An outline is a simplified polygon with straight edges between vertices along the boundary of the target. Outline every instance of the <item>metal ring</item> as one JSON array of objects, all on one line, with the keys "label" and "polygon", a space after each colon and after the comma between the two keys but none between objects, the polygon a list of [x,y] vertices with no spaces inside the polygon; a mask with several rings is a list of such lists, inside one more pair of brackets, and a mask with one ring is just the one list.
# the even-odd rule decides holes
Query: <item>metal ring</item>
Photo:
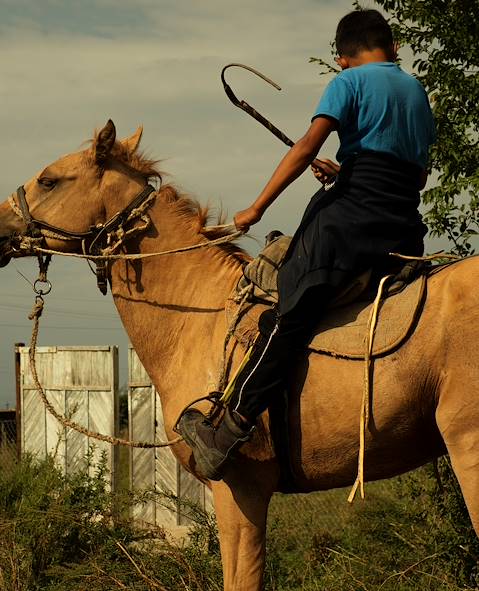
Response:
[{"label": "metal ring", "polygon": [[[40,295],[40,296],[49,294],[51,292],[52,286],[51,282],[48,280],[46,280],[36,279],[33,285],[33,289],[36,294]],[[40,284],[46,284],[47,286],[46,290],[37,288],[37,284]]]}]

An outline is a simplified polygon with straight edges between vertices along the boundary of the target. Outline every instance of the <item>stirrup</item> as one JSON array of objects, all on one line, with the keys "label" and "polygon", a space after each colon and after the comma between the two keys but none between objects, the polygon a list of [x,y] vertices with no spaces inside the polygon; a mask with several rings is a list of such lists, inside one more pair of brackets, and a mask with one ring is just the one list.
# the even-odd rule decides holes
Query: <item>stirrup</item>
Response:
[{"label": "stirrup", "polygon": [[207,400],[212,403],[212,409],[204,416],[209,419],[225,409],[221,401],[224,393],[220,391],[212,391],[206,395],[199,398],[195,399],[183,408],[174,424],[173,431],[178,434],[180,434],[178,427],[179,424],[184,415],[190,410],[192,406],[202,401]]},{"label": "stirrup", "polygon": [[[239,448],[250,439],[255,429],[254,425],[248,428],[239,427],[228,408],[223,419],[217,428],[199,411],[195,409],[189,409],[182,417],[178,426],[179,432],[192,450],[196,465],[197,472],[202,476],[211,480],[221,480],[231,460]],[[201,438],[200,429],[205,429],[209,432],[211,440]],[[221,443],[216,439],[221,434]]]}]

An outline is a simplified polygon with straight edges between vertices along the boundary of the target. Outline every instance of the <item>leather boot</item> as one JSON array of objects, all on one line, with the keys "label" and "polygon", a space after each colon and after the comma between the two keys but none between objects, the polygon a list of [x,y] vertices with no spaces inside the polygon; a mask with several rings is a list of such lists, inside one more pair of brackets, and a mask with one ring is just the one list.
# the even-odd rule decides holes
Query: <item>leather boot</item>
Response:
[{"label": "leather boot", "polygon": [[229,409],[226,410],[224,418],[217,428],[198,410],[190,409],[183,414],[178,423],[177,430],[192,449],[199,474],[211,480],[221,480],[228,465],[229,460],[233,457],[235,451],[250,439],[254,430],[254,426],[241,425],[239,416],[237,421]]}]

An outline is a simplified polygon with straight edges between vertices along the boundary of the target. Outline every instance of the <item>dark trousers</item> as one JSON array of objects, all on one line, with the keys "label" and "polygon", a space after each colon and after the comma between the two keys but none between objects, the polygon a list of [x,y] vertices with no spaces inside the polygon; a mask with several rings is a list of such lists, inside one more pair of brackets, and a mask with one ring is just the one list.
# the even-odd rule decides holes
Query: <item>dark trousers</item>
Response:
[{"label": "dark trousers", "polygon": [[272,309],[263,313],[259,324],[260,336],[255,345],[252,356],[238,377],[229,408],[236,411],[253,424],[256,419],[285,388],[285,380],[297,357],[297,352],[304,348],[311,337],[314,329],[333,295],[333,291],[329,286],[319,285],[308,289],[294,308],[283,316],[278,316],[276,310]]}]

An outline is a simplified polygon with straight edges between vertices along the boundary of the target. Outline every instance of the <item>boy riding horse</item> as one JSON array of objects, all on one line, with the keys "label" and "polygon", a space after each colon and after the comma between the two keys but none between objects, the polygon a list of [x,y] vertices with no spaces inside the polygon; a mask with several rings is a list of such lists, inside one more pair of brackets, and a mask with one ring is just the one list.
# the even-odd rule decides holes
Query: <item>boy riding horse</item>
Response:
[{"label": "boy riding horse", "polygon": [[[340,166],[334,186],[326,192],[321,189],[310,201],[278,275],[279,302],[277,308],[263,314],[252,354],[236,380],[233,395],[221,423],[216,428],[199,410],[189,409],[180,418],[178,430],[193,450],[198,472],[208,479],[218,480],[222,478],[235,451],[252,436],[256,420],[284,387],[297,350],[305,347],[320,317],[335,294],[358,274],[370,268],[377,273],[386,273],[390,251],[419,257],[423,252],[423,238],[427,230],[418,211],[420,190],[425,186],[429,146],[435,141],[435,125],[426,94],[420,83],[395,64],[397,54],[390,27],[382,15],[374,10],[359,10],[347,14],[338,24],[335,41],[338,56],[335,60],[342,70],[328,85],[314,113],[311,124],[305,135],[289,150],[258,197],[250,207],[236,214],[234,220],[237,228],[245,231],[260,220],[265,211],[285,189],[310,166],[326,139],[333,131],[338,133],[340,146],[337,156]],[[314,172],[321,182],[329,179],[331,168],[326,162],[315,161]]]}]

